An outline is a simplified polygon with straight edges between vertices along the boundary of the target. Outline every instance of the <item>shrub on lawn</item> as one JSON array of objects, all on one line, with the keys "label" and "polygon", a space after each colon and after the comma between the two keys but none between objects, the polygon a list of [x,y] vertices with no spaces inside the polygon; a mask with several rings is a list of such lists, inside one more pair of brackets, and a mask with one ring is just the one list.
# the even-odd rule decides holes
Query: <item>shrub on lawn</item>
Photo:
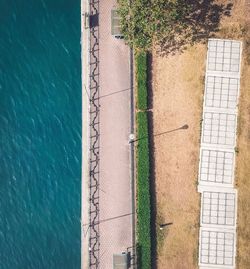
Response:
[{"label": "shrub on lawn", "polygon": [[143,52],[138,52],[135,57],[136,69],[137,89],[137,109],[142,110],[147,110],[148,106],[147,86],[147,53]]},{"label": "shrub on lawn", "polygon": [[147,112],[138,112],[136,117],[137,123],[137,222],[137,240],[139,252],[139,269],[151,269],[151,235],[150,231],[151,223],[150,219],[151,215],[150,197],[149,166],[149,150],[148,127],[148,121]]}]

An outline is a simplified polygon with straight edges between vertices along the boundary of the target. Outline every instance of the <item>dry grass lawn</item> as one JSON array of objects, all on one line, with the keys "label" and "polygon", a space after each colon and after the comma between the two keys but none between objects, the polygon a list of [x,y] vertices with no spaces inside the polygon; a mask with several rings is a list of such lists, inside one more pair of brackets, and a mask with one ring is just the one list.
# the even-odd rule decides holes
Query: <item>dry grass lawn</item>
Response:
[{"label": "dry grass lawn", "polygon": [[[162,57],[153,52],[152,73],[153,99],[153,126],[154,134],[164,133],[187,124],[189,129],[178,130],[154,137],[154,148],[157,215],[157,223],[173,223],[161,231],[157,230],[158,243],[157,262],[157,269],[193,269],[198,268],[198,241],[200,206],[200,197],[197,191],[197,181],[199,154],[200,132],[200,122],[202,114],[202,108],[206,55],[206,44],[200,44],[193,46],[189,46],[184,52]],[[242,67],[241,90],[239,109],[238,136],[238,146],[239,152],[236,159],[236,186],[239,192],[238,209],[237,269],[250,269],[250,155],[250,32],[250,11],[246,7],[246,1],[235,0],[230,17],[222,19],[219,32],[214,35],[220,38],[229,38],[240,39],[244,41],[244,49]],[[224,4],[232,1],[219,1]],[[249,18],[249,28],[248,23],[247,18]]]},{"label": "dry grass lawn", "polygon": [[164,231],[158,231],[158,236],[164,241],[159,244],[158,268],[183,269],[196,268],[196,261],[198,241],[199,213],[199,197],[196,184],[197,180],[199,146],[200,128],[200,122],[202,110],[202,102],[203,80],[205,61],[204,62],[206,50],[204,46],[200,45],[188,49],[185,53],[164,58],[158,58],[154,57],[153,76],[153,89],[154,93],[153,102],[153,113],[154,133],[156,134],[172,130],[187,124],[190,128],[179,130],[159,136],[154,138],[155,150],[155,168],[156,186],[157,212],[161,222],[166,223],[172,222],[173,224],[164,229]]}]

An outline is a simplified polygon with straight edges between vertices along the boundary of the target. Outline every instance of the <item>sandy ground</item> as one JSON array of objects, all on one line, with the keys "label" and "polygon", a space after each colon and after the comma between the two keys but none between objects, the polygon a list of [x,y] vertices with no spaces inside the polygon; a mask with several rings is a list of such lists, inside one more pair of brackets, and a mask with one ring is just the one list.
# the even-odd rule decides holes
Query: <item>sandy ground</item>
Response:
[{"label": "sandy ground", "polygon": [[[197,183],[200,135],[200,124],[202,109],[206,55],[206,45],[198,44],[187,49],[183,52],[163,57],[153,54],[152,72],[153,98],[153,105],[152,109],[154,134],[165,132],[188,124],[189,128],[185,130],[179,130],[154,137],[154,146],[157,215],[157,223],[174,223],[166,227],[163,231],[157,230],[158,246],[157,269],[192,269],[198,268],[198,240],[200,207],[200,197],[197,191]],[[248,0],[220,1],[220,3],[233,3],[233,8],[230,17],[221,19],[220,30],[215,36],[221,38],[229,38],[240,39],[244,41],[244,49],[242,66],[241,93],[239,109],[238,140],[239,151],[236,161],[237,168],[236,172],[237,188],[239,192],[238,221],[238,247],[237,268],[244,269],[250,268],[250,224],[250,165],[250,80],[250,39],[250,26],[246,27],[248,17],[250,22],[250,9],[246,8]]]}]

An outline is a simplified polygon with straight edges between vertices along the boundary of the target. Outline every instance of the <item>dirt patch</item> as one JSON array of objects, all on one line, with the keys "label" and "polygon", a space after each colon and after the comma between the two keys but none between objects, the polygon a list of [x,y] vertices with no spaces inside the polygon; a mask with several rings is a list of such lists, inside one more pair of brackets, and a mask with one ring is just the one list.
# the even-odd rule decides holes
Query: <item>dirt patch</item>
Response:
[{"label": "dirt patch", "polygon": [[[152,70],[152,84],[153,88],[152,107],[154,140],[154,171],[156,196],[157,248],[157,269],[192,269],[198,268],[198,242],[200,207],[200,197],[197,191],[198,166],[202,108],[206,55],[206,41],[205,44],[188,45],[185,51],[163,57],[153,53]],[[236,159],[236,181],[239,194],[238,207],[238,218],[237,267],[243,269],[250,268],[250,224],[250,165],[250,69],[249,65],[250,59],[249,53],[250,49],[250,23],[246,21],[250,16],[250,9],[245,8],[248,0],[220,1],[219,4],[233,3],[231,15],[222,19],[217,32],[212,34],[213,37],[239,39],[244,40],[244,49],[242,65],[241,92],[239,110],[238,135],[238,146],[239,152]],[[161,223],[171,223],[160,230],[159,227]],[[186,124],[190,127],[187,129],[177,129]]]}]

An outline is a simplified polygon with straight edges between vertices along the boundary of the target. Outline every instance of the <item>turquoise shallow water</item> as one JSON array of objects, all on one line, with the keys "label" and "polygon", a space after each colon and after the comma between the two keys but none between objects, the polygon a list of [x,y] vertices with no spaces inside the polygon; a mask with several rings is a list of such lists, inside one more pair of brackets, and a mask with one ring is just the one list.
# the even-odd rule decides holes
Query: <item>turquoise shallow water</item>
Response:
[{"label": "turquoise shallow water", "polygon": [[64,0],[0,0],[0,178],[0,269],[71,269],[80,268],[80,208],[81,174],[81,74],[80,51],[80,1]]}]

